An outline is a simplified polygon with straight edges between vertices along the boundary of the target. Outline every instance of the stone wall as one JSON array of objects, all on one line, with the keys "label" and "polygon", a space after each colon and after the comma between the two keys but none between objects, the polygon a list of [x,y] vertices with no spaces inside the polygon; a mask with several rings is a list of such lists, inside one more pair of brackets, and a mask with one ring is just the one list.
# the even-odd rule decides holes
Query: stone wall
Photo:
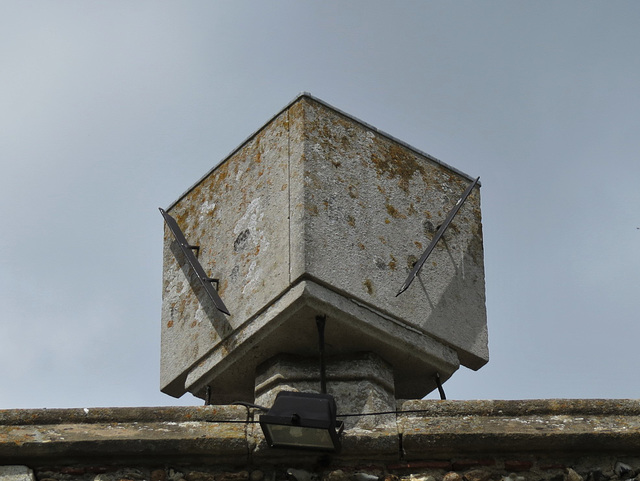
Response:
[{"label": "stone wall", "polygon": [[0,411],[0,481],[375,481],[617,481],[640,480],[640,402],[628,400],[546,400],[541,401],[409,401],[399,404],[395,422],[371,429],[352,428],[344,432],[342,453],[331,456],[267,448],[257,423],[257,412],[241,406],[213,406],[189,408],[133,408]]},{"label": "stone wall", "polygon": [[567,462],[568,460],[551,462],[538,460],[534,458],[520,459],[489,458],[477,459],[458,459],[450,461],[424,461],[384,464],[373,463],[334,465],[301,465],[294,457],[287,463],[276,465],[249,465],[245,466],[221,465],[177,465],[169,467],[163,465],[153,466],[134,464],[104,465],[44,466],[33,469],[18,465],[0,466],[0,478],[4,481],[278,481],[482,481],[623,481],[640,479],[640,457],[594,456]]}]

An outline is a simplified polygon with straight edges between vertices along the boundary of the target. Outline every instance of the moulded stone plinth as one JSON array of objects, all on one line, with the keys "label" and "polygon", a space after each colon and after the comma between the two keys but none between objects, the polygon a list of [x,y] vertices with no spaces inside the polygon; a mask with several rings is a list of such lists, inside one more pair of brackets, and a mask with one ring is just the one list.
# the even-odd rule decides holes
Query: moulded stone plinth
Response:
[{"label": "moulded stone plinth", "polygon": [[232,315],[224,315],[207,299],[169,231],[165,228],[162,321],[161,389],[174,397],[189,392],[204,398],[208,388],[214,403],[253,399],[255,367],[279,353],[303,355],[316,347],[315,315],[327,315],[327,355],[369,351],[378,354],[393,367],[396,395],[400,398],[420,398],[435,388],[435,372],[445,381],[461,364],[476,370],[488,361],[479,185],[475,187],[410,288],[397,298],[396,294],[413,265],[472,179],[443,163],[303,93],[167,209],[180,226],[190,244],[200,246],[197,257],[210,277],[219,278],[219,293]]},{"label": "moulded stone plinth", "polygon": [[[392,366],[373,353],[355,353],[326,359],[326,389],[336,400],[338,415],[390,412],[396,409]],[[319,358],[284,355],[279,355],[258,366],[256,374],[255,389],[255,401],[257,405],[271,406],[280,391],[309,392],[320,392]],[[343,419],[347,428],[356,427],[367,429],[375,428],[395,422],[395,414],[386,414],[375,416],[348,416]]]}]

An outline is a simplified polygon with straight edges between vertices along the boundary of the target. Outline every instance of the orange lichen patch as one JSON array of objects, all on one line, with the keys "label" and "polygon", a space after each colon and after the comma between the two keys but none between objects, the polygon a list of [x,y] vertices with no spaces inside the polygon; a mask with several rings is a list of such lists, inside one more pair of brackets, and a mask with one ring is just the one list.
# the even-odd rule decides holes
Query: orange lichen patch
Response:
[{"label": "orange lichen patch", "polygon": [[355,227],[355,218],[352,216],[350,214],[347,218],[347,222],[351,227]]},{"label": "orange lichen patch", "polygon": [[407,149],[397,144],[381,140],[378,136],[374,137],[375,150],[371,155],[370,160],[380,177],[384,175],[389,178],[397,180],[400,188],[408,193],[409,189],[409,183],[412,177],[418,172],[427,183],[425,163],[419,162],[416,155],[412,153]]},{"label": "orange lichen patch", "polygon": [[379,236],[379,240],[384,244],[386,245],[387,243],[386,239],[382,236]]},{"label": "orange lichen patch", "polygon": [[387,224],[389,224],[391,222],[389,218],[385,218],[385,221],[383,221]]},{"label": "orange lichen patch", "polygon": [[397,265],[397,261],[396,258],[392,255],[390,256],[392,260],[388,263],[388,267],[392,270],[396,270]]},{"label": "orange lichen patch", "polygon": [[[335,113],[326,111],[323,107],[318,105],[313,102],[304,102],[306,109],[305,114],[309,113],[311,115],[305,115],[304,121],[306,125],[305,132],[313,135],[314,141],[324,149],[328,149],[340,152],[350,150],[353,143],[354,130],[351,122],[347,120],[340,115],[335,115]],[[314,112],[319,110],[323,112],[316,113]],[[333,165],[337,167],[341,164]]]},{"label": "orange lichen patch", "polygon": [[447,230],[451,232],[459,233],[460,231],[460,229],[456,223],[452,222],[451,222],[448,227]]},{"label": "orange lichen patch", "polygon": [[386,209],[389,214],[390,215],[395,218],[399,218],[406,219],[406,215],[405,215],[401,213],[393,206],[387,203],[388,204],[385,204]]},{"label": "orange lichen patch", "polygon": [[289,184],[285,184],[281,187],[281,191],[283,191],[287,189],[288,185]]},{"label": "orange lichen patch", "polygon": [[193,328],[197,325],[197,321],[195,320],[191,322],[190,327]]},{"label": "orange lichen patch", "polygon": [[[199,222],[200,214],[199,209],[202,204],[202,199],[208,199],[207,192],[213,192],[228,191],[232,188],[225,180],[229,175],[229,169],[232,168],[238,169],[236,165],[231,166],[227,161],[221,164],[202,181],[191,189],[184,198],[179,200],[177,205],[168,212],[173,216],[178,224],[185,233],[190,242],[195,243],[189,236],[194,234],[196,230],[200,227]],[[196,203],[192,199],[199,199]]]},{"label": "orange lichen patch", "polygon": [[181,228],[182,229],[184,229],[184,225],[188,215],[186,211],[182,209],[178,210],[179,209],[172,209],[169,213],[173,217]]},{"label": "orange lichen patch", "polygon": [[358,198],[358,194],[356,186],[350,185],[348,189],[348,193],[350,197],[354,199]]},{"label": "orange lichen patch", "polygon": [[372,295],[373,293],[373,285],[371,280],[370,279],[366,279],[363,283],[363,284],[369,295]]},{"label": "orange lichen patch", "polygon": [[180,302],[180,307],[179,305],[178,311],[180,314],[184,313],[186,308],[186,304],[187,302],[185,298],[183,297]]},{"label": "orange lichen patch", "polygon": [[306,205],[306,210],[312,215],[318,215],[318,209],[317,205],[313,204],[310,204]]},{"label": "orange lichen patch", "polygon": [[360,242],[357,244],[358,246],[361,250],[365,250],[366,247],[365,246],[363,243]]},{"label": "orange lichen patch", "polygon": [[168,328],[169,328],[173,327],[174,323],[173,319],[172,321],[171,319],[169,322],[168,320],[167,327]]}]

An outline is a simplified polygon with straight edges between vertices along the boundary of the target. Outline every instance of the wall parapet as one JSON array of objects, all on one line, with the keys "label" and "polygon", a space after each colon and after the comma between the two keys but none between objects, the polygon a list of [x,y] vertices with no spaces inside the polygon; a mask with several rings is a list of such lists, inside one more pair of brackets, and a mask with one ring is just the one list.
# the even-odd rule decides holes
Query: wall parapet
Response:
[{"label": "wall parapet", "polygon": [[403,403],[402,409],[409,412],[398,417],[399,430],[402,434],[402,445],[405,459],[421,458],[426,452],[431,456],[446,456],[478,453],[515,453],[519,452],[544,454],[559,453],[640,453],[640,402],[636,400],[576,400],[554,399],[550,400],[505,401],[452,401],[448,402],[410,401]]},{"label": "wall parapet", "polygon": [[[353,428],[345,431],[343,438],[343,451],[328,461],[335,465],[365,462],[410,468],[420,462],[452,467],[465,458],[471,465],[482,466],[489,459],[502,470],[509,459],[553,465],[561,460],[600,456],[619,457],[640,456],[640,401],[632,400],[421,401],[400,401],[395,421],[372,429]],[[166,465],[171,463],[240,466],[259,464],[291,464],[317,466],[319,456],[267,448],[257,422],[258,412],[243,406],[204,406],[196,407],[0,410],[0,465],[25,465],[33,469],[47,465],[120,465],[124,463],[141,463],[147,465]]]}]

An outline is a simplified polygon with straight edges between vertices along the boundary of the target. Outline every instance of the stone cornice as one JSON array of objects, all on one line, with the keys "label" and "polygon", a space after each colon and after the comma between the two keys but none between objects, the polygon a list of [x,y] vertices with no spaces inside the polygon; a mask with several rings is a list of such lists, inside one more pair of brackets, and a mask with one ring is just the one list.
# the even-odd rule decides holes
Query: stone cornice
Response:
[{"label": "stone cornice", "polygon": [[[453,456],[480,456],[507,453],[617,453],[637,453],[640,448],[640,400],[532,400],[528,401],[407,401],[399,405],[396,421],[373,430],[351,429],[343,434],[343,451],[335,460],[373,459],[388,462],[424,459],[447,459]],[[292,458],[293,452],[268,449],[256,421],[259,413],[242,406],[209,406],[203,407],[117,408],[29,410],[0,410],[0,464],[89,463],[117,463],[124,459],[153,462],[175,460],[213,464],[224,463],[277,462]],[[317,459],[317,455],[308,455],[309,463]],[[303,462],[299,452],[295,454],[297,462]]]}]

